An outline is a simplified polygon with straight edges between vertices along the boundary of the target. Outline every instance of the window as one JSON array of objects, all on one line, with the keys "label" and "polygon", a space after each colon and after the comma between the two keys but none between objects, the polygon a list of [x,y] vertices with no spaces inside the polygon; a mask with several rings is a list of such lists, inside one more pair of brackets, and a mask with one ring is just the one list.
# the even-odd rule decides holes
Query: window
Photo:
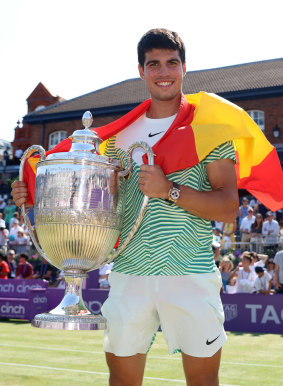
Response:
[{"label": "window", "polygon": [[257,110],[250,110],[246,112],[250,115],[250,116],[257,124],[264,133],[265,127],[265,116],[263,111]]},{"label": "window", "polygon": [[49,143],[48,148],[49,150],[56,146],[58,143],[67,138],[67,132],[65,131],[57,131],[50,134],[49,139]]}]

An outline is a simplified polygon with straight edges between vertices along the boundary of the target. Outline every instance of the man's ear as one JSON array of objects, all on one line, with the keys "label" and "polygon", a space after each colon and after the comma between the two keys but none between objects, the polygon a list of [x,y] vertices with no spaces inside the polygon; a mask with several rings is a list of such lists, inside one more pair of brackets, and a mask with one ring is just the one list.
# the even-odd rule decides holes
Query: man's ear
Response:
[{"label": "man's ear", "polygon": [[141,65],[139,63],[138,65],[138,71],[139,69],[140,78],[144,80],[144,71]]},{"label": "man's ear", "polygon": [[186,62],[184,62],[182,66],[183,72],[183,76],[187,75],[186,74]]}]

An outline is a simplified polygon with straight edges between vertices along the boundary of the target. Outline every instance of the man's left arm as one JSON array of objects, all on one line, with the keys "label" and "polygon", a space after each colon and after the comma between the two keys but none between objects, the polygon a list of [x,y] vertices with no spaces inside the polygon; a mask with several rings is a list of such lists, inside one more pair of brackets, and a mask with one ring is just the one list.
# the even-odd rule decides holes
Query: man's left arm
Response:
[{"label": "man's left arm", "polygon": [[[211,187],[211,191],[199,191],[184,185],[180,185],[180,197],[175,204],[192,214],[198,217],[209,220],[214,220],[226,222],[233,222],[238,213],[239,204],[238,197],[236,177],[233,160],[229,159],[221,159],[211,162],[206,165],[206,170]],[[157,198],[167,199],[169,191],[173,187],[173,182],[169,180],[164,174],[162,170],[159,166],[141,165],[141,171],[139,175],[139,187],[142,192],[150,197]]]}]

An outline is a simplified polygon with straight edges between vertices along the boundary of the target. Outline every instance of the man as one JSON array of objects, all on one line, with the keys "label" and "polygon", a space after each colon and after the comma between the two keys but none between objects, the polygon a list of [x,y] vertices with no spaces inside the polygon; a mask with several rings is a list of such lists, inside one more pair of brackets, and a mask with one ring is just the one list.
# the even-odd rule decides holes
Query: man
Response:
[{"label": "man", "polygon": [[8,265],[4,258],[4,255],[1,251],[0,253],[0,279],[8,279],[8,276],[10,272],[9,266]]},{"label": "man", "polygon": [[16,279],[32,279],[33,277],[33,267],[28,261],[28,255],[24,253],[21,253],[19,257],[19,263],[16,269]]},{"label": "man", "polygon": [[255,271],[258,277],[257,277],[255,281],[254,286],[256,293],[268,295],[270,294],[272,285],[272,278],[269,273],[265,271],[262,267],[258,266],[256,268],[255,266]]},{"label": "man", "polygon": [[41,279],[51,283],[52,281],[52,267],[45,258],[41,257],[39,262],[34,269],[35,272],[33,276],[33,279]]},{"label": "man", "polygon": [[278,252],[277,252],[274,259],[275,267],[274,285],[277,292],[283,294],[283,250]]},{"label": "man", "polygon": [[[219,294],[221,286],[221,277],[214,263],[212,244],[211,220],[232,222],[238,213],[238,199],[234,166],[235,158],[232,142],[222,144],[211,152],[205,159],[191,167],[175,169],[165,175],[164,171],[170,162],[157,151],[156,161],[159,165],[151,166],[144,164],[144,157],[137,148],[134,154],[134,167],[131,179],[132,183],[127,194],[133,198],[127,200],[125,221],[121,234],[122,243],[135,220],[133,214],[145,194],[151,197],[143,222],[127,248],[115,260],[113,270],[109,277],[111,287],[108,300],[104,303],[102,311],[107,320],[104,342],[106,358],[110,371],[110,385],[141,385],[147,353],[160,323],[171,353],[181,349],[186,380],[190,384],[217,385],[221,348],[226,340],[223,324],[224,314]],[[124,160],[128,145],[136,141],[145,141],[155,148],[160,149],[169,136],[172,147],[170,152],[182,157],[185,163],[191,152],[185,145],[185,154],[178,154],[177,145],[184,145],[179,136],[189,131],[195,108],[186,101],[182,91],[182,83],[186,68],[184,44],[176,33],[163,29],[150,30],[143,36],[138,45],[139,72],[151,95],[151,100],[147,102],[145,112],[129,126],[108,140],[105,155]],[[24,183],[16,182],[13,186],[13,196],[18,206],[25,202],[28,192]]]},{"label": "man", "polygon": [[269,250],[276,251],[278,245],[279,233],[279,225],[277,221],[275,219],[275,215],[272,211],[268,211],[267,214],[267,219],[263,224],[262,230],[262,234],[264,237],[264,249],[267,254],[268,249]]},{"label": "man", "polygon": [[247,197],[243,197],[242,200],[242,204],[239,208],[239,215],[238,213],[239,221],[239,225],[241,226],[242,221],[248,214],[249,201]]},{"label": "man", "polygon": [[251,234],[251,227],[255,220],[255,216],[253,215],[253,211],[252,207],[248,207],[247,213],[248,213],[246,217],[244,217],[241,223],[240,229],[241,233],[242,250],[246,250],[249,249],[249,245]]},{"label": "man", "polygon": [[16,275],[16,268],[15,255],[15,251],[13,249],[9,249],[7,253],[7,263],[9,267],[10,271],[9,275],[8,276],[9,279],[14,279]]}]

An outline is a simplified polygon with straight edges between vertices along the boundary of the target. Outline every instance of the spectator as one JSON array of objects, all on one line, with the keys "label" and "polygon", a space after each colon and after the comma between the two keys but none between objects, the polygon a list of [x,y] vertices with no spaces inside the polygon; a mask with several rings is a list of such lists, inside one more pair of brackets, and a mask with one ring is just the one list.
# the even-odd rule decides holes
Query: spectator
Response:
[{"label": "spectator", "polygon": [[264,237],[264,247],[265,253],[268,253],[271,249],[271,251],[275,252],[278,246],[279,229],[279,225],[277,221],[274,219],[275,215],[272,211],[268,211],[267,214],[267,219],[263,224],[262,230],[262,234]]},{"label": "spectator", "polygon": [[214,239],[213,238],[212,247],[212,248],[214,256],[214,260],[217,267],[219,267],[219,263],[220,251],[221,244],[217,241]]},{"label": "spectator", "polygon": [[20,162],[20,160],[23,154],[23,150],[19,147],[21,146],[17,146],[17,148],[15,152],[15,156],[14,154],[15,160],[18,160],[16,161]]},{"label": "spectator", "polygon": [[246,217],[242,220],[240,228],[241,234],[242,249],[245,250],[249,249],[249,245],[251,234],[251,226],[254,222],[255,220],[255,216],[253,215],[253,211],[252,207],[248,207],[247,212],[248,213]]},{"label": "spectator", "polygon": [[251,251],[247,253],[251,256],[252,260],[252,267],[254,270],[256,266],[261,266],[263,269],[265,266],[266,262],[268,258],[268,255],[262,254],[257,254],[256,252],[252,251]]},{"label": "spectator", "polygon": [[28,238],[24,233],[22,229],[20,229],[19,231],[18,229],[17,235],[14,240],[12,244],[17,254],[25,253],[27,252],[28,244],[29,239]]},{"label": "spectator", "polygon": [[7,252],[7,262],[9,266],[10,270],[10,272],[8,276],[9,279],[14,279],[16,275],[16,268],[15,255],[15,251],[11,249]]},{"label": "spectator", "polygon": [[6,228],[6,224],[4,220],[1,219],[0,222],[0,247],[1,251],[5,254],[7,253],[7,246],[9,238],[9,232]]},{"label": "spectator", "polygon": [[7,263],[4,258],[4,255],[1,251],[0,254],[0,279],[8,279],[8,274],[10,273],[10,269],[8,264]]},{"label": "spectator", "polygon": [[18,212],[16,210],[13,214],[13,216],[9,222],[9,230],[11,230],[13,224],[17,219],[19,224],[19,220],[20,216]]},{"label": "spectator", "polygon": [[6,148],[3,153],[3,169],[5,173],[5,171],[6,167],[9,160],[9,147],[6,147]]},{"label": "spectator", "polygon": [[258,266],[255,269],[256,275],[257,273],[257,279],[256,277],[254,285],[256,293],[260,293],[262,294],[269,295],[271,290],[272,284],[272,279],[268,272],[265,271],[262,267]]},{"label": "spectator", "polygon": [[255,217],[255,221],[254,222],[251,226],[251,235],[250,240],[251,246],[251,250],[255,251],[258,253],[262,253],[263,251],[263,239],[262,234],[263,218],[261,214],[257,213]]},{"label": "spectator", "polygon": [[19,259],[19,263],[16,270],[16,279],[32,279],[33,275],[33,267],[28,261],[28,255],[24,253],[21,253]]},{"label": "spectator", "polygon": [[[6,204],[5,199],[4,201],[1,197],[0,200],[0,213],[3,214],[5,206],[6,206]],[[2,215],[1,218],[2,220]]]},{"label": "spectator", "polygon": [[14,245],[15,238],[17,237],[18,233],[18,231],[23,231],[23,229],[19,226],[19,222],[20,221],[16,220],[14,221],[9,233],[9,238],[10,242],[9,243],[12,248]]},{"label": "spectator", "polygon": [[5,207],[3,212],[4,216],[4,219],[6,223],[6,227],[9,228],[9,224],[11,219],[12,218],[15,211],[16,211],[16,207],[13,203],[11,199],[9,199],[6,206]]},{"label": "spectator", "polygon": [[254,213],[260,213],[262,215],[263,219],[266,217],[266,214],[268,210],[264,205],[257,200],[257,202],[254,208]]},{"label": "spectator", "polygon": [[40,263],[36,266],[34,270],[35,272],[33,276],[34,279],[41,279],[46,281],[50,283],[52,282],[52,267],[47,261],[45,258],[41,257],[41,259]]},{"label": "spectator", "polygon": [[237,228],[237,224],[236,219],[234,222],[230,223],[224,223],[223,226],[223,239],[222,246],[225,252],[232,248],[235,248],[235,233]]},{"label": "spectator", "polygon": [[243,197],[242,200],[242,204],[239,208],[238,219],[239,217],[239,226],[241,226],[242,221],[248,214],[248,210],[249,204],[248,206],[249,201],[247,197]]},{"label": "spectator", "polygon": [[228,255],[224,256],[219,265],[219,271],[220,269],[222,279],[223,287],[224,292],[226,292],[226,286],[229,285],[230,285],[230,278],[232,270],[234,266],[233,262],[230,259]]},{"label": "spectator", "polygon": [[268,272],[272,279],[272,287],[274,290],[275,286],[275,264],[273,259],[271,258],[267,260],[266,267],[267,272]]},{"label": "spectator", "polygon": [[256,277],[255,271],[251,268],[252,262],[252,258],[249,254],[248,252],[244,252],[242,256],[242,261],[232,273],[230,277],[230,282],[235,276],[236,278],[236,282],[235,284],[236,288],[235,292],[238,293],[252,293],[254,290],[254,284]]},{"label": "spectator", "polygon": [[104,266],[99,269],[99,278],[98,282],[99,284],[99,288],[101,288],[105,289],[110,288],[110,285],[108,281],[108,277],[112,269],[113,265],[113,263],[108,263],[110,264],[105,264]]},{"label": "spectator", "polygon": [[277,252],[274,259],[275,267],[275,273],[274,282],[275,288],[277,293],[282,293],[283,295],[283,250],[278,252]]}]

